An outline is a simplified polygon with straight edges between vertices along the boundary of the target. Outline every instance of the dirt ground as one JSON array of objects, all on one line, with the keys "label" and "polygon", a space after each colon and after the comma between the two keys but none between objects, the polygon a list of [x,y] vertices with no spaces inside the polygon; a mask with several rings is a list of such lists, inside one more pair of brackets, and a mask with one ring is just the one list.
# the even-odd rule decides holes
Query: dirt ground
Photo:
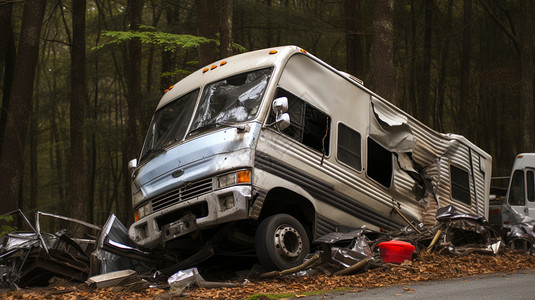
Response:
[{"label": "dirt ground", "polygon": [[139,300],[151,299],[268,299],[267,294],[280,298],[291,298],[337,290],[357,291],[372,288],[413,282],[465,277],[484,274],[501,272],[510,273],[525,269],[535,269],[535,256],[508,251],[499,255],[471,254],[464,256],[456,256],[436,254],[424,254],[403,265],[390,265],[383,267],[372,268],[365,272],[346,276],[317,275],[309,277],[292,277],[264,280],[257,280],[251,279],[245,286],[233,288],[222,288],[208,289],[193,287],[186,290],[180,295],[174,294],[169,289],[149,288],[139,292],[133,292],[121,287],[116,287],[92,289],[82,283],[71,284],[63,282],[54,283],[47,287],[22,289],[17,291],[0,290],[0,298],[5,299],[135,299]]}]

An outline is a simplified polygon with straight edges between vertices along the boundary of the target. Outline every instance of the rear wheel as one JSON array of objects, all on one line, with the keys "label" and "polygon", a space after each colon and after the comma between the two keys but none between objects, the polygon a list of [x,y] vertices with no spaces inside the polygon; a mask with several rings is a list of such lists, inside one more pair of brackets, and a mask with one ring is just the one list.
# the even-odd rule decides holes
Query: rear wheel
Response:
[{"label": "rear wheel", "polygon": [[258,227],[255,236],[255,245],[258,258],[263,266],[270,270],[275,269],[284,270],[301,264],[306,255],[310,252],[310,245],[308,236],[303,226],[298,220],[291,216],[286,214],[276,214],[263,220]]}]

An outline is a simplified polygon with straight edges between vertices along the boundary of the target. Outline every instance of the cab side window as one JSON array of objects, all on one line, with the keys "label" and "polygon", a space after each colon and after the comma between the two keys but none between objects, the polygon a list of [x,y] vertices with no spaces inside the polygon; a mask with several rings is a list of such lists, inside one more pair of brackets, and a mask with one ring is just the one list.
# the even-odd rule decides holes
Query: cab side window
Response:
[{"label": "cab side window", "polygon": [[[283,89],[279,88],[276,94],[276,98],[281,97],[287,97],[288,101],[288,113],[290,117],[290,126],[282,131],[286,135],[295,140],[313,149],[325,154],[327,156],[329,155],[330,135],[330,128],[331,118],[327,115],[296,96]],[[271,120],[275,120],[273,116],[270,116]]]},{"label": "cab side window", "polygon": [[524,181],[524,171],[522,170],[517,170],[513,173],[513,177],[511,181],[511,185],[509,193],[509,198],[508,200],[510,205],[516,206],[520,206],[525,205],[525,200],[524,196],[525,192]]},{"label": "cab side window", "polygon": [[359,171],[363,170],[362,169],[361,154],[361,135],[356,131],[341,123],[339,123],[338,128],[338,135],[337,156],[340,161]]},{"label": "cab side window", "polygon": [[368,150],[367,171],[367,175],[381,184],[386,188],[390,188],[392,183],[393,171],[393,154],[374,140],[368,137]]}]

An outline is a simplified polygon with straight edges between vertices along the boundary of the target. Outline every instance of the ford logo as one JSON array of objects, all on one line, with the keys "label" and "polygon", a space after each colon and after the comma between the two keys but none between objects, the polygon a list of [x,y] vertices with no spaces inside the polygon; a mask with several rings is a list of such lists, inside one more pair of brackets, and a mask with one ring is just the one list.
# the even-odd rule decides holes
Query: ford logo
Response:
[{"label": "ford logo", "polygon": [[172,173],[172,176],[173,178],[177,178],[183,175],[184,173],[185,172],[181,169],[179,170],[178,170]]}]

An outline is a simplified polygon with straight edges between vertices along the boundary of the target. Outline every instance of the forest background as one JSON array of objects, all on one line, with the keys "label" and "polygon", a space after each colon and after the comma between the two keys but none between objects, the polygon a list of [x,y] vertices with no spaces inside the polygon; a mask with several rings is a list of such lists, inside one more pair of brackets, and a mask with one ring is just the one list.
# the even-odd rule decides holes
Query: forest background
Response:
[{"label": "forest background", "polygon": [[[516,153],[535,151],[534,97],[535,0],[330,0],[152,0],[0,0],[0,87],[1,91],[0,138],[0,213],[21,209],[30,219],[37,210],[67,216],[102,225],[112,212],[127,225],[133,222],[127,162],[139,155],[144,135],[153,112],[165,89],[194,71],[218,59],[242,52],[282,45],[298,45],[336,68],[347,72],[363,80],[366,86],[436,130],[464,135],[493,156],[493,176],[507,176]],[[41,225],[47,230],[57,219]]]}]

